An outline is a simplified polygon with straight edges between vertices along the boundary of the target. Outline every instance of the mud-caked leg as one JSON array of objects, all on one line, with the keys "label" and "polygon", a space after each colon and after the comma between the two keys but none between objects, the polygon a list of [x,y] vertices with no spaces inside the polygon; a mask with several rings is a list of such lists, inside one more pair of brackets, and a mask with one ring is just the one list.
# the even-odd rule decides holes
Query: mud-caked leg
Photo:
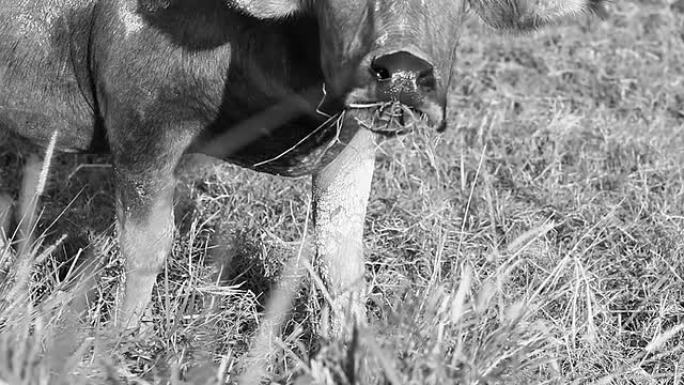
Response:
[{"label": "mud-caked leg", "polygon": [[[119,295],[115,317],[115,328],[126,329],[136,328],[150,301],[157,274],[161,269],[172,245],[174,229],[173,212],[173,196],[175,184],[174,170],[190,139],[189,133],[177,127],[168,127],[164,129],[142,128],[129,128],[114,131],[111,137],[117,193],[117,220],[120,244],[124,260],[124,279],[123,292]],[[129,134],[117,137],[117,132],[124,132]]]},{"label": "mud-caked leg", "polygon": [[172,172],[165,172],[152,175],[136,172],[130,169],[116,168],[118,193],[117,210],[119,238],[124,260],[124,281],[123,294],[120,298],[115,319],[116,326],[123,329],[137,327],[139,321],[150,301],[152,290],[158,274],[172,245],[174,228],[172,204],[174,187],[174,180]]},{"label": "mud-caked leg", "polygon": [[375,161],[375,144],[372,132],[363,129],[358,131],[348,145],[335,160],[313,177],[313,185],[315,236],[315,247],[322,278],[326,283],[333,300],[329,332],[338,336],[346,335],[353,319],[361,322],[365,322],[365,284],[364,280],[363,231],[367,205],[369,197]]}]

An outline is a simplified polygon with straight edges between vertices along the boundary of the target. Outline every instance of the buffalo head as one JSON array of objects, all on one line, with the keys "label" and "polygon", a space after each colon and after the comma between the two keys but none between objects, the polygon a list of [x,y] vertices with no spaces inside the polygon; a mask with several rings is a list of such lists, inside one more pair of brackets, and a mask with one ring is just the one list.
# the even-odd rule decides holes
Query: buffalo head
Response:
[{"label": "buffalo head", "polygon": [[464,16],[470,8],[487,24],[498,29],[517,31],[533,30],[569,15],[583,13],[603,13],[603,0],[296,0],[233,0],[235,6],[257,18],[283,18],[299,13],[308,13],[318,19],[321,47],[321,60],[327,91],[335,97],[341,99],[347,109],[362,106],[382,106],[384,102],[404,107],[403,111],[413,111],[427,118],[432,125],[442,128],[445,124],[447,90],[450,84],[456,44]]}]

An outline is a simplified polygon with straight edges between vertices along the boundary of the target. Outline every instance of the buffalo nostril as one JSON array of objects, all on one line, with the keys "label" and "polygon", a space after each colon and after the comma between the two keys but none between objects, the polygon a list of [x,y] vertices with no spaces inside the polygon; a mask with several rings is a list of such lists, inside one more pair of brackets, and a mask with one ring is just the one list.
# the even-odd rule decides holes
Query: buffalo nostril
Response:
[{"label": "buffalo nostril", "polygon": [[391,79],[392,75],[389,69],[379,64],[374,60],[373,61],[370,67],[370,71],[373,76],[379,81],[383,81]]},{"label": "buffalo nostril", "polygon": [[396,75],[402,78],[410,78],[415,81],[424,77],[424,81],[428,83],[434,79],[434,69],[431,63],[406,51],[399,51],[392,53],[382,55],[373,59],[370,64],[370,70],[377,80],[386,80],[391,79]]},{"label": "buffalo nostril", "polygon": [[371,61],[369,69],[376,82],[376,95],[379,101],[398,101],[408,106],[417,107],[424,103],[424,99],[430,95],[438,88],[438,84],[433,65],[424,59],[406,51],[396,51],[376,57]]},{"label": "buffalo nostril", "polygon": [[434,73],[432,69],[421,72],[416,80],[416,83],[420,89],[424,92],[430,92],[435,90],[437,85],[436,79]]}]

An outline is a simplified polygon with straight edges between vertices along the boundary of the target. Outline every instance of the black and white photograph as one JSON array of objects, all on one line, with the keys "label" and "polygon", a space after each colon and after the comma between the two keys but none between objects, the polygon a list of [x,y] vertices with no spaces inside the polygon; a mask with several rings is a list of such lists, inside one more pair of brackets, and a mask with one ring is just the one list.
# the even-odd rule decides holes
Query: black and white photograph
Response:
[{"label": "black and white photograph", "polygon": [[684,385],[684,0],[0,0],[0,385]]}]

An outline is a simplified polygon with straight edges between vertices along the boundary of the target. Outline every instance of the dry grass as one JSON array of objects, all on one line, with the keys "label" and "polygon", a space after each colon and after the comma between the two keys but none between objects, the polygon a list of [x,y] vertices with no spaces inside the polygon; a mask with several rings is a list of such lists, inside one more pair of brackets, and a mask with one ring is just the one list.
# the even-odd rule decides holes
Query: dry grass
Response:
[{"label": "dry grass", "polygon": [[[536,35],[504,39],[473,23],[464,35],[450,109],[452,125],[443,135],[422,131],[382,143],[366,227],[370,327],[357,329],[355,340],[348,344],[312,339],[321,326],[311,320],[319,290],[308,282],[295,292],[295,305],[279,337],[272,339],[265,367],[272,383],[323,384],[676,384],[684,382],[684,43],[684,17],[671,11],[664,0],[615,2],[608,22],[566,26]],[[58,245],[54,258],[44,260],[33,273],[30,300],[3,297],[15,310],[3,313],[0,323],[0,384],[89,383],[143,383],[202,384],[234,383],[244,370],[246,356],[264,321],[264,305],[305,239],[310,183],[307,179],[286,180],[189,157],[179,172],[185,183],[179,188],[177,214],[178,230],[172,256],[158,281],[153,301],[154,333],[115,339],[101,335],[120,267],[112,225],[111,184],[106,167],[74,171],[85,159],[62,154],[43,200],[46,208],[38,229],[43,246],[30,250],[36,257],[52,245]],[[67,275],[73,256],[83,259],[97,255],[104,270],[97,278],[98,290],[85,301],[84,288],[69,283],[78,269]],[[80,308],[88,309],[84,327],[73,313]],[[2,156],[4,165],[16,160]]]}]

